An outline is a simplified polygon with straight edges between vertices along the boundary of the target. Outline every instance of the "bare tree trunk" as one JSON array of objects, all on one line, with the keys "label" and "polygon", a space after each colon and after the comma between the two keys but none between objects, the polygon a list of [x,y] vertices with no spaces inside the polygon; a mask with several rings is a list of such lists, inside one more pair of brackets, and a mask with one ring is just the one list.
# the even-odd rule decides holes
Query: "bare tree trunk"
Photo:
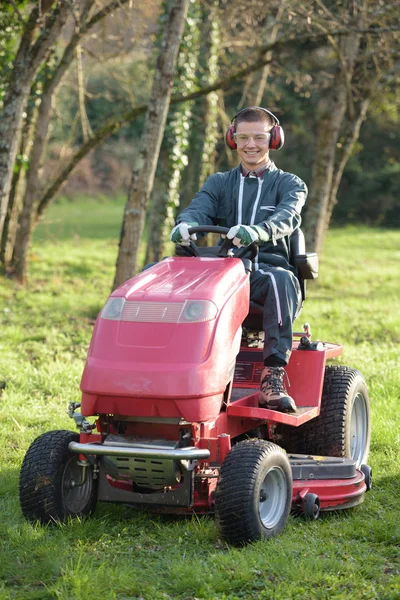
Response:
[{"label": "bare tree trunk", "polygon": [[337,194],[342,177],[344,169],[350,157],[355,144],[359,137],[361,126],[366,117],[366,115],[371,99],[371,95],[362,101],[360,106],[358,115],[351,124],[351,130],[343,144],[342,142],[343,150],[339,163],[335,169],[331,188],[329,201],[325,217],[325,233],[327,232],[334,208],[337,203]]},{"label": "bare tree trunk", "polygon": [[162,233],[163,227],[166,217],[166,209],[168,197],[168,186],[167,175],[169,171],[169,153],[167,147],[166,141],[164,136],[157,167],[157,175],[151,196],[151,205],[147,215],[148,226],[146,252],[144,263],[146,265],[152,262],[156,262],[160,261],[163,255],[163,246]]},{"label": "bare tree trunk", "polygon": [[[41,165],[51,117],[51,107],[53,94],[69,67],[74,55],[74,48],[79,38],[76,32],[51,77],[47,79],[41,96],[41,100],[36,121],[36,126],[29,158],[29,165],[26,180],[25,192],[22,202],[22,207],[18,217],[18,225],[9,263],[6,267],[8,276],[16,279],[21,283],[26,281],[27,259],[33,226],[34,205],[40,194],[40,186]],[[90,4],[89,0],[84,11],[85,17]]]},{"label": "bare tree trunk", "polygon": [[[254,105],[259,107],[262,101],[268,77],[269,77],[271,66],[269,61],[264,67],[261,74],[257,91],[254,100]],[[269,35],[269,40],[267,41],[274,43],[277,39],[278,34],[280,27],[280,21],[284,12],[288,0],[281,0],[281,3],[279,7],[275,18],[275,22]],[[266,59],[270,61],[272,60],[272,52],[268,51],[265,56]]]},{"label": "bare tree trunk", "polygon": [[[152,201],[148,216],[149,227],[147,235],[147,246],[145,264],[160,260],[165,253],[164,248],[175,220],[176,214],[180,210],[183,192],[189,181],[194,185],[191,198],[203,183],[208,174],[207,169],[212,169],[217,131],[217,108],[218,92],[211,92],[202,104],[184,103],[168,115],[167,125],[157,169],[156,183],[152,195]],[[218,71],[218,59],[220,43],[219,22],[216,12],[217,2],[214,0],[213,6],[205,8],[193,5],[189,7],[187,23],[184,32],[184,39],[177,62],[177,72],[175,76],[175,88],[190,91],[198,84],[216,81]],[[199,245],[204,245],[208,238],[204,237],[198,240]],[[190,69],[185,68],[189,63]]]},{"label": "bare tree trunk", "polygon": [[[33,8],[28,19],[14,63],[14,67],[4,100],[4,104],[0,117],[0,235],[1,237],[8,205],[8,201],[16,155],[23,121],[23,113],[33,80],[40,65],[45,60],[49,50],[54,44],[72,8],[68,2],[59,2],[46,18],[42,22],[42,16],[45,11],[51,8],[51,2],[42,2]],[[39,35],[35,37],[38,24],[43,23]]]},{"label": "bare tree trunk", "polygon": [[79,41],[93,26],[115,9],[130,0],[114,0],[87,20],[90,10],[93,5],[93,0],[86,0],[85,4],[81,5],[81,14],[77,15],[75,31],[60,60],[52,74],[46,81],[41,97],[41,103],[38,110],[35,133],[29,159],[29,165],[26,180],[25,194],[22,203],[22,211],[19,217],[18,228],[11,252],[11,259],[7,268],[7,272],[10,277],[14,277],[21,282],[26,281],[27,263],[27,257],[33,231],[36,221],[36,212],[43,185],[41,181],[41,171],[47,140],[49,125],[52,112],[51,107],[54,94],[62,79],[70,66],[74,56],[74,51]]},{"label": "bare tree trunk", "polygon": [[4,221],[2,236],[0,242],[0,264],[4,267],[4,271],[12,258],[12,249],[15,241],[17,230],[16,232],[19,210],[20,212],[19,200],[20,174],[17,170],[15,170],[12,179],[10,189],[8,205]]},{"label": "bare tree trunk", "polygon": [[123,219],[115,277],[113,287],[117,287],[135,274],[137,267],[139,250],[149,196],[153,186],[155,172],[171,97],[171,89],[176,61],[184,27],[185,20],[190,0],[172,0],[164,36],[156,66],[153,85],[140,145],[139,156],[139,165],[134,168]]},{"label": "bare tree trunk", "polygon": [[338,139],[348,104],[349,96],[349,82],[353,71],[355,58],[359,49],[360,37],[354,34],[340,42],[342,63],[338,70],[329,90],[325,91],[320,99],[317,111],[317,138],[312,176],[304,229],[305,233],[307,250],[321,252],[326,230],[328,210],[334,178],[334,172]]},{"label": "bare tree trunk", "polygon": [[32,220],[34,209],[34,203],[37,197],[40,186],[40,166],[42,154],[46,139],[51,109],[51,94],[43,94],[42,101],[40,107],[35,134],[35,140],[30,157],[30,162],[26,182],[25,194],[21,211],[19,216],[17,234],[14,243],[12,258],[7,268],[7,272],[8,276],[13,277],[22,283],[26,280],[27,256],[29,249],[31,239],[32,227]]},{"label": "bare tree trunk", "polygon": [[308,250],[319,252],[322,247],[325,230],[326,216],[329,201],[333,178],[337,142],[344,115],[346,110],[346,88],[338,84],[333,94],[321,98],[319,104],[317,112],[317,140],[311,181],[310,192],[307,203],[305,226],[306,245]]},{"label": "bare tree trunk", "polygon": [[[205,181],[215,170],[215,165],[216,147],[218,136],[218,113],[219,93],[216,91],[207,95],[205,105],[203,145],[201,153],[201,168],[199,174],[199,188],[203,185]],[[204,80],[205,79],[212,83],[217,80],[219,73],[219,64],[221,33],[221,24],[218,18],[217,8],[219,3],[215,1],[209,15],[205,17],[204,37],[208,40],[202,53],[203,59]]]},{"label": "bare tree trunk", "polygon": [[[196,103],[193,108],[192,124],[188,141],[189,145],[187,151],[189,162],[182,175],[178,213],[187,206],[204,183],[208,176],[215,171],[216,144],[220,134],[218,123],[219,103],[219,91],[214,91],[209,93],[201,103]],[[203,7],[200,29],[200,38],[201,42],[198,59],[198,83],[204,86],[207,82],[212,83],[216,81],[219,73],[219,61],[221,41],[221,27],[218,9],[219,4],[218,0],[214,0],[208,7]],[[207,246],[210,240],[211,235],[198,238],[197,244],[201,246]]]},{"label": "bare tree trunk", "polygon": [[[19,160],[15,164],[10,190],[7,213],[4,222],[3,230],[1,238],[0,261],[5,267],[6,273],[12,257],[15,240],[17,235],[18,223],[18,219],[22,205],[27,183],[27,176],[29,149],[32,143],[32,139],[35,126],[35,122],[37,111],[34,102],[28,102],[26,113],[26,117],[22,128],[20,145],[18,150]],[[32,92],[36,89],[35,83]]]}]

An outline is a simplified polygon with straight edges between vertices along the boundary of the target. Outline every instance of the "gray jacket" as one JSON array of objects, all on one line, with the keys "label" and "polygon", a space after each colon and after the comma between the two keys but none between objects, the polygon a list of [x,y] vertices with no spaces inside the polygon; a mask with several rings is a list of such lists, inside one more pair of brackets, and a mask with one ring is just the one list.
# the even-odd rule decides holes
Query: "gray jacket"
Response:
[{"label": "gray jacket", "polygon": [[258,256],[255,260],[255,269],[261,268],[265,265],[281,266],[293,270],[289,264],[289,253],[288,238],[301,224],[301,211],[306,199],[308,190],[304,182],[296,176],[280,170],[272,162],[270,166],[260,177],[243,177],[240,166],[229,171],[217,173],[209,177],[201,189],[195,196],[190,205],[179,214],[176,222],[196,222],[200,225],[218,225],[230,228],[237,224],[264,226],[270,236],[270,241],[261,244]]}]

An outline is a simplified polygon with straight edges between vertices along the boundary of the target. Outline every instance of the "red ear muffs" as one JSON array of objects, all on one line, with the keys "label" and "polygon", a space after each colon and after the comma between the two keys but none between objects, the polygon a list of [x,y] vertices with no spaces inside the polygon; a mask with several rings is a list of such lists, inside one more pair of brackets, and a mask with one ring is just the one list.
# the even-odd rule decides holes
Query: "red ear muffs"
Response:
[{"label": "red ear muffs", "polygon": [[270,142],[269,146],[271,150],[280,150],[284,144],[284,132],[282,127],[278,125],[276,125],[271,129],[270,133],[271,135]]},{"label": "red ear muffs", "polygon": [[[260,107],[247,107],[250,108],[257,108],[264,111],[270,116],[271,116],[275,123],[270,132],[271,135],[269,147],[272,150],[279,150],[283,147],[284,143],[284,133],[283,128],[279,125],[279,121],[277,117],[267,109]],[[242,111],[239,111],[232,119],[230,124],[226,132],[225,139],[227,146],[232,149],[236,151],[237,147],[234,139],[235,127],[235,121],[238,116]]]},{"label": "red ear muffs", "polygon": [[227,146],[232,149],[235,150],[237,147],[236,143],[234,139],[235,128],[233,124],[231,124],[228,128],[226,134],[226,138],[225,136]]}]

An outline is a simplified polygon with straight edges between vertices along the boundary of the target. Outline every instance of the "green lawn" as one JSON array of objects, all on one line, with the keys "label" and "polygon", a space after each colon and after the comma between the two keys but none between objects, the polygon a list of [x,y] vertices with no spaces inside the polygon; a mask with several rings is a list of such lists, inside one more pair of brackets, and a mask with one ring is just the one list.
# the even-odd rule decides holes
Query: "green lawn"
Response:
[{"label": "green lawn", "polygon": [[361,506],[349,511],[324,514],[318,521],[310,522],[291,516],[283,534],[270,542],[261,541],[241,549],[231,548],[221,541],[213,518],[197,517],[184,518],[138,513],[126,506],[99,505],[93,517],[47,528],[23,521],[18,502],[18,479],[21,462],[30,443],[41,433],[58,428],[74,429],[65,411],[70,400],[79,401],[79,384],[94,318],[107,297],[113,279],[123,202],[81,200],[54,205],[36,232],[31,258],[29,283],[25,289],[0,278],[0,381],[2,385],[0,431],[0,552],[0,599],[41,600],[86,600],[90,597],[112,600],[225,599],[320,600],[400,599],[400,310],[400,232],[354,228],[330,231],[320,261],[320,279],[308,286],[308,298],[299,322],[310,321],[315,339],[344,344],[344,353],[339,362],[360,369],[370,389],[373,423],[370,461],[374,474],[374,486]]}]

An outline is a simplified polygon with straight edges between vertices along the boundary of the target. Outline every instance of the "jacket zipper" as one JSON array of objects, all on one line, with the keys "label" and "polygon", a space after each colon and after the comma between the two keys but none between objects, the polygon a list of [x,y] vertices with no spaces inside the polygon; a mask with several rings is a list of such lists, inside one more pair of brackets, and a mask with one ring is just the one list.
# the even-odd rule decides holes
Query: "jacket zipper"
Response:
[{"label": "jacket zipper", "polygon": [[[240,181],[238,203],[238,224],[242,224],[243,195],[245,177],[240,173]],[[256,214],[258,209],[258,205],[260,201],[262,187],[263,181],[261,178],[258,178],[258,189],[256,198],[253,209],[252,215],[250,221],[250,225],[254,224]],[[254,262],[255,271],[259,269],[258,256],[258,252]]]},{"label": "jacket zipper", "polygon": [[243,198],[243,194],[244,182],[245,178],[241,173],[240,175],[240,184],[239,188],[238,207],[238,224],[242,224],[242,212]]},{"label": "jacket zipper", "polygon": [[[238,203],[238,224],[242,224],[243,198],[244,186],[245,178],[241,173],[240,177],[241,177],[240,181]],[[258,209],[258,205],[260,201],[261,193],[263,182],[262,178],[258,178],[258,189],[256,199],[254,204],[252,213],[250,221],[250,225],[254,225],[255,221],[256,214]]]},{"label": "jacket zipper", "polygon": [[254,225],[255,221],[256,214],[258,209],[258,205],[260,201],[261,192],[263,181],[261,178],[258,178],[258,190],[256,199],[254,204],[253,211],[250,222],[250,225]]}]

